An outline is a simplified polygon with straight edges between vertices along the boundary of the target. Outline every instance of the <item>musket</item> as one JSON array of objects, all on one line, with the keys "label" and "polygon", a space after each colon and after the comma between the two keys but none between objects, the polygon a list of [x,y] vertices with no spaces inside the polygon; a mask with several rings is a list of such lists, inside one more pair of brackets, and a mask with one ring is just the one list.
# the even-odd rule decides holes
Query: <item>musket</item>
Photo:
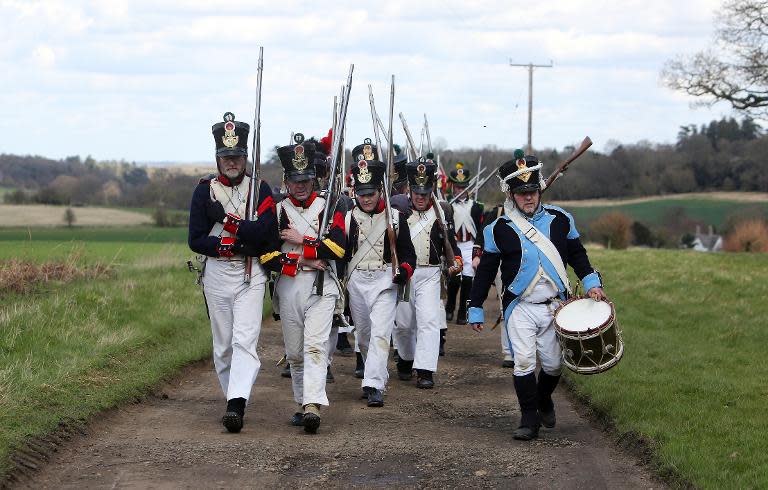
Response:
[{"label": "musket", "polygon": [[[248,220],[255,221],[258,217],[256,208],[259,201],[259,194],[261,181],[260,176],[260,115],[262,84],[263,62],[263,47],[260,47],[257,69],[256,103],[255,107],[254,124],[254,131],[252,141],[252,162],[251,176],[246,207],[246,216]],[[245,283],[250,283],[252,272],[253,258],[247,255],[244,276]]]},{"label": "musket", "polygon": [[443,176],[445,176],[446,175],[441,163],[441,158],[439,153],[437,156],[437,160],[438,176],[440,180],[440,185],[439,189],[438,196],[441,200],[444,200],[444,195],[442,187],[443,183]]},{"label": "musket", "polygon": [[425,112],[424,117],[424,128],[426,136],[427,142],[427,148],[429,153],[432,153],[433,150],[431,140],[428,123],[427,116]]},{"label": "musket", "polygon": [[385,210],[387,223],[387,234],[390,246],[390,253],[394,280],[399,276],[399,262],[397,257],[396,244],[396,237],[393,225],[390,198],[390,184],[392,177],[394,156],[393,135],[394,102],[395,88],[395,76],[392,74],[391,83],[390,103],[389,112],[389,119],[388,142],[387,157],[384,184]]},{"label": "musket", "polygon": [[[373,110],[372,116],[375,120],[374,125],[374,133],[376,130],[376,126],[380,127],[381,132],[385,134],[385,140],[388,141],[390,140],[388,133],[387,135],[387,130],[383,123],[379,117],[377,111],[376,113],[374,108]],[[380,141],[377,141],[379,151],[384,159],[384,149],[379,145]],[[371,87],[369,84],[369,99],[372,95]]]},{"label": "musket", "polygon": [[[334,135],[331,162],[329,170],[329,183],[323,215],[322,221],[318,230],[318,241],[327,234],[330,222],[330,216],[335,210],[336,203],[332,196],[334,187],[335,175],[337,171],[340,160],[340,151],[343,151],[341,134],[343,134],[346,121],[347,110],[349,101],[349,96],[351,89],[354,64],[351,64],[345,90],[343,91],[337,125],[337,129],[339,136]],[[317,270],[314,286],[317,295],[322,295],[324,281],[325,269]]]},{"label": "musket", "polygon": [[411,134],[404,116],[402,112],[400,112],[399,115],[406,137],[408,144],[413,152],[413,158],[412,162],[416,160],[418,156],[415,154],[416,148]]},{"label": "musket", "polygon": [[[492,172],[477,183],[475,189],[477,193],[492,176],[496,175],[498,168],[497,167],[496,171]],[[464,190],[452,197],[449,203],[453,203],[460,197],[466,193],[470,188],[468,185]],[[472,180],[469,181],[472,182]]]},{"label": "musket", "polygon": [[[480,155],[478,159],[478,164],[477,168],[476,177],[480,178],[478,177],[481,175],[482,167],[482,155]],[[474,199],[477,199],[478,194],[478,190],[476,189],[472,192],[474,192]]]},{"label": "musket", "polygon": [[[373,94],[372,87],[369,83],[368,87],[369,89],[369,102],[371,113],[374,136],[379,153],[384,158],[379,129],[377,125],[377,120],[379,120],[375,106],[374,96]],[[382,127],[382,132],[384,132],[386,137],[389,138],[384,129]],[[388,166],[390,164],[385,158],[385,162]],[[385,173],[386,177],[388,177],[387,171]],[[387,151],[387,159],[389,153]]]},{"label": "musket", "polygon": [[592,144],[591,140],[587,135],[580,145],[567,159],[563,161],[551,175],[545,181],[541,190],[542,193],[548,188],[559,178],[560,178],[567,169],[568,165],[584,153]]},{"label": "musket", "polygon": [[450,202],[451,203],[455,202],[455,198],[461,196],[466,193],[470,194],[474,191],[474,187],[480,179],[485,171],[485,169],[481,169],[480,173],[471,178],[468,182],[464,190],[452,198]]},{"label": "musket", "polygon": [[[340,139],[340,169],[336,172],[337,178],[338,192],[340,193],[344,183],[344,179],[346,175],[346,159],[345,146],[346,124],[343,129],[338,136]],[[342,98],[344,97],[345,90],[343,86],[342,86],[339,97]],[[334,139],[337,137],[334,135]],[[337,202],[338,200],[338,194],[337,196]]]},{"label": "musket", "polygon": [[[444,240],[444,251],[447,260],[452,266],[455,261],[455,254],[449,239],[447,226],[441,215],[442,209],[438,207],[440,206],[434,192],[430,194],[430,198],[432,205],[435,209],[436,220],[437,220],[442,232]],[[406,121],[405,117],[402,112],[399,115],[407,140],[412,144],[413,140]]]},{"label": "musket", "polygon": [[[431,136],[428,122],[427,115],[425,112],[424,117],[424,131],[426,136],[427,142],[427,147],[428,153],[433,153],[433,149],[431,141]],[[436,157],[436,161],[438,172],[438,177],[442,186],[442,175],[446,175],[441,163],[440,156],[439,153]],[[436,187],[436,194],[439,199],[443,200],[444,196],[441,188]]]},{"label": "musket", "polygon": [[332,123],[332,136],[331,147],[333,147],[333,142],[337,136],[338,127],[337,129],[338,121],[338,96],[334,96],[333,108]]}]

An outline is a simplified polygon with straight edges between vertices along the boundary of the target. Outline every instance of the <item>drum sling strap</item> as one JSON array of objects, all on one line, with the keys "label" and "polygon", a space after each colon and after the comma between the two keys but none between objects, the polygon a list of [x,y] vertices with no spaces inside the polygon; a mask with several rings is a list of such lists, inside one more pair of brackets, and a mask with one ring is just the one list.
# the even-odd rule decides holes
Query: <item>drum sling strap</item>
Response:
[{"label": "drum sling strap", "polygon": [[548,237],[534,227],[519,211],[513,204],[508,201],[504,205],[505,212],[515,226],[520,230],[521,234],[531,242],[544,254],[554,267],[561,281],[570,296],[572,293],[567,272],[565,266],[559,253],[555,246]]}]

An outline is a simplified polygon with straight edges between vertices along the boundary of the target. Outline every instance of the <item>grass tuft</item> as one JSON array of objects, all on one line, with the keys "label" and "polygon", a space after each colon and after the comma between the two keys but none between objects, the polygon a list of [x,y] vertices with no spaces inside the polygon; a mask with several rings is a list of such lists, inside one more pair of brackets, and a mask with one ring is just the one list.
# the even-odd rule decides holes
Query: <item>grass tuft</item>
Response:
[{"label": "grass tuft", "polygon": [[0,260],[0,294],[11,292],[16,293],[28,293],[40,285],[55,282],[65,283],[80,279],[97,279],[110,276],[113,272],[112,268],[106,264],[98,263],[91,265],[84,265],[80,264],[82,255],[79,251],[69,255],[65,260],[48,262],[40,264],[26,260],[15,259],[5,260]]}]

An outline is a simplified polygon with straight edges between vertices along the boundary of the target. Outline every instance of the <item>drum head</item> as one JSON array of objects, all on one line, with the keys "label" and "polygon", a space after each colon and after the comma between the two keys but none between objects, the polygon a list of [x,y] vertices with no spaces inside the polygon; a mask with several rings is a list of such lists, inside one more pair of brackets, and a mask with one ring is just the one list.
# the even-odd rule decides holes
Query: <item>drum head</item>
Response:
[{"label": "drum head", "polygon": [[558,327],[563,331],[576,332],[585,332],[597,329],[606,323],[612,317],[612,309],[610,303],[603,301],[596,301],[589,298],[581,298],[568,303],[558,310],[555,320]]}]

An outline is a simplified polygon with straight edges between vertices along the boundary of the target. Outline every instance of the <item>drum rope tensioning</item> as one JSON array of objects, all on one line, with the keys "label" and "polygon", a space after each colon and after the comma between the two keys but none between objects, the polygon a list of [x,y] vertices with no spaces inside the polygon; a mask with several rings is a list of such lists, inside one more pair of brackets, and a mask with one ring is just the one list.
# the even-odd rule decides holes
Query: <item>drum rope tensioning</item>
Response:
[{"label": "drum rope tensioning", "polygon": [[572,371],[582,374],[595,374],[603,372],[616,365],[623,355],[624,347],[613,303],[608,301],[596,301],[588,297],[573,297],[562,304],[554,313],[555,330],[561,345],[563,362]]}]

